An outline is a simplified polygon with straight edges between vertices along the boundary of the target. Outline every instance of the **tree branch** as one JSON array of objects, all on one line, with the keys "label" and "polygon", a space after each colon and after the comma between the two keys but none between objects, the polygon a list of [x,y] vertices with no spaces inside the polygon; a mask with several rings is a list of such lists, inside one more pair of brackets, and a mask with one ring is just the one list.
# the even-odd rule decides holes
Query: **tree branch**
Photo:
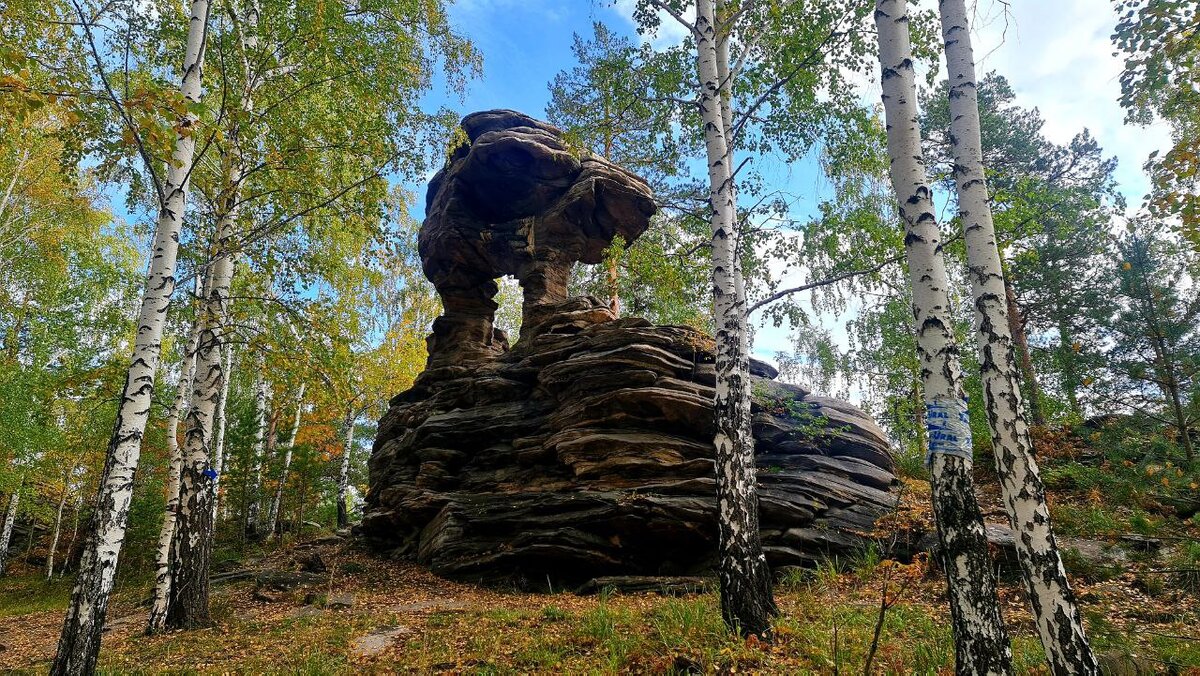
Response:
[{"label": "tree branch", "polygon": [[764,306],[790,295],[839,282],[855,277],[880,271],[885,267],[904,258],[904,254],[899,254],[870,267],[846,272],[825,279],[776,292],[750,305],[747,310],[747,315]]}]

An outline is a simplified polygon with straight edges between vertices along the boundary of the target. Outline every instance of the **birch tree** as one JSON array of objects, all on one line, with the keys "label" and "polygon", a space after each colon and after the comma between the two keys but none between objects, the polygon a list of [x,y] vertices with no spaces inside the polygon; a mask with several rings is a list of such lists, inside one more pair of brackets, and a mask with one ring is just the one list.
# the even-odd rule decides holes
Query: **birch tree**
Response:
[{"label": "birch tree", "polygon": [[939,0],[948,76],[952,142],[955,156],[954,174],[975,310],[975,320],[988,422],[1003,496],[1014,532],[1037,630],[1052,671],[1057,674],[1098,673],[1098,665],[1087,641],[1081,616],[1052,531],[1044,487],[1035,462],[1020,391],[1008,318],[1002,267],[993,223],[983,162],[974,60],[965,0]]},{"label": "birch tree", "polygon": [[251,477],[247,500],[244,529],[247,534],[255,535],[257,532],[261,499],[262,466],[268,419],[267,410],[269,386],[265,378],[264,367],[260,365],[255,384],[255,418],[254,437],[251,452]]},{"label": "birch tree", "polygon": [[[200,321],[198,317],[193,323],[185,349],[175,396],[166,421],[166,435],[168,467],[164,516],[156,549],[155,583],[146,632],[152,634],[164,630],[170,585],[170,568],[172,548],[179,503],[180,478],[183,462],[182,449],[178,442],[178,428],[181,415],[191,396],[196,366],[195,360],[199,337]],[[201,297],[207,285],[200,283],[197,276],[197,298]]]},{"label": "birch tree", "polygon": [[70,472],[68,472],[67,477],[64,483],[57,506],[50,544],[47,555],[46,574],[47,581],[52,580],[54,571],[56,552],[61,532],[62,517],[69,493],[69,488]]},{"label": "birch tree", "polygon": [[987,549],[986,534],[971,475],[972,447],[958,349],[952,328],[947,275],[938,225],[923,159],[907,0],[877,0],[875,18],[878,30],[882,93],[890,160],[890,174],[900,214],[906,228],[905,245],[912,295],[912,307],[927,425],[928,456],[933,502],[942,562],[946,573],[955,638],[956,671],[960,674],[1010,674],[1012,656],[1009,638],[1000,615],[995,576]]},{"label": "birch tree", "polygon": [[283,494],[291,464],[294,446],[298,433],[303,410],[306,383],[301,383],[297,396],[296,409],[289,435],[284,445],[280,476],[271,505],[268,518],[266,533],[271,534],[276,532]]},{"label": "birch tree", "polygon": [[[648,96],[675,103],[679,117],[704,151],[709,203],[703,212],[709,226],[715,332],[717,345],[715,410],[719,523],[719,562],[724,619],[748,633],[766,630],[774,610],[767,567],[757,540],[757,505],[752,442],[749,426],[749,379],[747,375],[747,280],[766,276],[769,268],[751,253],[764,229],[746,223],[755,208],[739,212],[737,201],[739,177],[753,176],[752,164],[764,154],[778,150],[792,159],[803,155],[822,134],[842,127],[863,110],[846,72],[863,69],[868,8],[855,0],[690,1],[682,0],[639,0],[633,15],[642,32],[655,32],[662,23],[673,21],[686,28],[685,42],[659,51],[654,56],[659,72],[675,75],[658,78]],[[758,263],[743,270],[746,260]],[[743,148],[745,158],[734,158]]]},{"label": "birch tree", "polygon": [[225,436],[227,424],[226,411],[229,394],[230,382],[232,378],[233,352],[232,345],[225,345],[224,376],[217,404],[215,424],[215,429],[213,435],[214,460],[213,467],[216,475],[213,482],[213,521],[215,526],[221,505],[221,483],[227,460],[225,449]]},{"label": "birch tree", "polygon": [[349,473],[354,446],[355,423],[358,411],[348,410],[344,426],[345,443],[338,476],[337,509],[337,528],[342,529],[349,527],[349,509],[348,505],[349,495]]},{"label": "birch tree", "polygon": [[213,502],[216,474],[212,467],[211,445],[217,408],[226,377],[223,360],[223,347],[227,338],[226,321],[234,269],[234,256],[229,245],[235,235],[236,209],[236,186],[240,176],[237,169],[230,169],[231,179],[225,199],[226,211],[220,217],[214,255],[209,273],[211,277],[198,321],[201,327],[196,346],[196,368],[187,420],[179,483],[178,514],[172,548],[166,627],[174,629],[189,629],[209,625],[208,577],[212,543]]},{"label": "birch tree", "polygon": [[[137,336],[97,498],[95,514],[51,670],[51,674],[86,674],[94,672],[104,623],[128,516],[134,474],[147,421],[161,349],[163,324],[175,283],[174,274],[195,147],[196,114],[188,112],[178,122],[172,159],[168,164],[166,180],[159,191],[160,205],[148,275],[139,315]],[[190,5],[189,22],[180,93],[192,105],[200,104],[204,50],[210,8],[208,0],[193,0]],[[90,31],[89,17],[76,5],[81,23]],[[97,54],[98,69],[103,67]]]},{"label": "birch tree", "polygon": [[732,137],[733,131],[729,97],[733,81],[729,61],[730,22],[719,23],[717,0],[696,0],[694,21],[685,20],[679,8],[661,1],[649,4],[685,25],[695,43],[695,72],[700,84],[696,92],[705,149],[709,195],[712,269],[711,280],[716,341],[714,418],[718,517],[718,572],[723,619],[744,634],[766,635],[777,609],[772,595],[770,574],[758,531],[758,503],[750,409],[750,387],[745,296],[738,253],[737,215]]},{"label": "birch tree", "polygon": [[20,496],[24,483],[22,478],[20,486],[11,493],[5,514],[2,528],[0,528],[0,577],[4,574],[7,564],[7,556],[20,502]]}]

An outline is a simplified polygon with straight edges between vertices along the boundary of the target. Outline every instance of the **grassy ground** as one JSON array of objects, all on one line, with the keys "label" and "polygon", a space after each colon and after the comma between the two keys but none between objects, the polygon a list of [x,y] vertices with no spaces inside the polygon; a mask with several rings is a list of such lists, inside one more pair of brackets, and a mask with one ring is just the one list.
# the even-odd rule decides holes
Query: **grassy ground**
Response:
[{"label": "grassy ground", "polygon": [[[246,552],[241,563],[252,568],[293,569],[316,550],[330,570],[322,584],[261,600],[249,581],[214,587],[214,626],[209,629],[151,637],[142,636],[148,581],[124,580],[110,609],[100,668],[107,673],[453,673],[486,674],[549,673],[863,673],[883,601],[887,604],[871,669],[878,673],[953,673],[952,645],[942,579],[921,560],[903,564],[881,557],[875,550],[810,571],[789,571],[776,590],[781,613],[772,642],[744,641],[724,630],[715,595],[660,596],[651,594],[582,596],[500,590],[440,580],[416,565],[379,560],[348,545],[300,543],[271,552]],[[1090,636],[1109,673],[1200,673],[1200,545],[1200,521],[1173,516],[1162,496],[1185,495],[1193,475],[1157,461],[1152,471],[1108,458],[1083,463],[1065,453],[1043,457],[1060,533],[1119,542],[1123,534],[1141,533],[1161,540],[1158,554],[1129,553],[1097,565],[1067,551],[1067,561],[1084,607]],[[0,670],[43,674],[53,651],[69,590],[68,582],[45,583],[35,571],[18,563],[15,577],[0,579]],[[1044,673],[1041,654],[1017,579],[1007,575],[1001,591],[1005,617],[1013,636],[1015,662],[1019,673]],[[893,542],[916,523],[928,525],[927,484],[909,478],[901,511],[882,524],[884,541]],[[985,511],[995,518],[999,511],[985,468],[979,471]],[[343,609],[320,609],[323,601],[349,593],[354,605]],[[359,648],[360,640],[382,633],[382,648],[372,655]]]},{"label": "grassy ground", "polygon": [[[950,673],[953,657],[940,579],[918,564],[902,565],[872,556],[785,579],[777,592],[781,611],[774,643],[744,642],[724,630],[715,596],[605,595],[586,597],[501,591],[440,580],[414,565],[379,561],[363,553],[336,546],[317,547],[333,571],[324,585],[288,593],[274,602],[255,600],[250,582],[216,587],[213,628],[148,638],[141,635],[145,611],[134,602],[145,594],[144,585],[129,585],[118,594],[110,615],[114,626],[105,636],[101,667],[105,672],[301,673],[398,672],[415,673],[652,673],[681,672],[860,673],[866,661],[885,585],[890,602],[873,665],[884,673]],[[1194,595],[1163,591],[1157,596],[1138,590],[1134,573],[1095,583],[1078,582],[1095,646],[1113,663],[1141,664],[1147,673],[1200,672],[1200,642],[1193,638],[1200,615]],[[51,656],[68,590],[63,583],[46,584],[32,575],[0,581],[0,668],[40,674]],[[1002,591],[1006,617],[1013,630],[1015,656],[1020,673],[1038,673],[1043,661],[1017,586],[1008,583]],[[361,636],[396,628],[392,644],[377,655],[357,655],[353,645]],[[320,610],[303,602],[310,591],[326,598],[341,593],[354,594],[354,606],[348,609]],[[278,550],[257,565],[284,568],[313,548]]]}]

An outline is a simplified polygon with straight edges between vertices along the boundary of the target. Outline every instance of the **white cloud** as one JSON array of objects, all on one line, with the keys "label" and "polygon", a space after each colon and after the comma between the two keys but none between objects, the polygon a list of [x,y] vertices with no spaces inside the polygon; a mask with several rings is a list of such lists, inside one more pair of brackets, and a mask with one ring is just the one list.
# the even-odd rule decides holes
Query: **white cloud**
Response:
[{"label": "white cloud", "polygon": [[[662,49],[682,43],[688,34],[688,29],[667,13],[659,10],[658,15],[660,23],[657,31],[650,35],[642,36],[642,40],[656,49]],[[639,0],[615,0],[613,9],[635,29],[637,25],[633,17]],[[693,4],[686,9],[683,15],[686,20],[695,21],[695,8]]]},{"label": "white cloud", "polygon": [[1054,142],[1065,143],[1086,126],[1108,154],[1119,157],[1117,178],[1133,209],[1137,208],[1149,185],[1141,167],[1151,151],[1170,147],[1169,129],[1163,122],[1145,127],[1124,125],[1124,111],[1119,104],[1122,59],[1114,55],[1110,37],[1118,19],[1110,3],[1093,0],[1056,0],[1052,2],[1014,2],[1009,17],[1002,14],[1003,5],[995,0],[985,0],[976,10],[974,30],[978,73],[995,70],[1010,80],[1017,95],[1016,103],[1024,107],[1037,107],[1046,121],[1044,132]]}]

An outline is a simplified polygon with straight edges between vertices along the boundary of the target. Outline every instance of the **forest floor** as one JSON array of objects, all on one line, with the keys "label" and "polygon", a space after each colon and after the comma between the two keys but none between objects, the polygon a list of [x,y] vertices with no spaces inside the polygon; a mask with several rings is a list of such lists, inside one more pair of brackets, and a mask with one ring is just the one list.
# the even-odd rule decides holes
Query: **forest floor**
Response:
[{"label": "forest floor", "polygon": [[[123,580],[110,608],[100,670],[112,673],[659,673],[864,673],[884,599],[887,603],[871,670],[882,673],[953,673],[953,655],[943,578],[919,556],[909,564],[884,559],[875,550],[810,571],[788,570],[776,591],[781,613],[773,641],[741,640],[724,630],[715,593],[677,595],[534,593],[444,581],[414,564],[379,559],[336,537],[316,537],[220,564],[218,570],[291,571],[327,569],[307,576],[292,590],[272,591],[247,578],[213,585],[212,628],[144,637],[146,579]],[[1114,507],[1077,477],[1068,483],[1049,470],[1047,482],[1061,487],[1053,497],[1056,520],[1072,542],[1098,544],[1106,554],[1098,560],[1064,547],[1094,646],[1110,674],[1168,673],[1200,674],[1200,578],[1190,557],[1200,529],[1196,518],[1170,520],[1124,506]],[[0,580],[0,671],[44,673],[53,653],[69,591],[69,581],[44,582],[32,566],[18,561],[16,575]],[[1015,664],[1020,674],[1046,671],[1018,579],[1006,572],[1001,592],[1004,615],[1012,633]],[[886,540],[897,541],[917,523],[928,523],[927,484],[909,479],[898,514],[882,523]],[[999,513],[995,490],[984,475],[980,495],[990,521]],[[1124,533],[1148,519],[1155,528],[1151,543]]]}]

